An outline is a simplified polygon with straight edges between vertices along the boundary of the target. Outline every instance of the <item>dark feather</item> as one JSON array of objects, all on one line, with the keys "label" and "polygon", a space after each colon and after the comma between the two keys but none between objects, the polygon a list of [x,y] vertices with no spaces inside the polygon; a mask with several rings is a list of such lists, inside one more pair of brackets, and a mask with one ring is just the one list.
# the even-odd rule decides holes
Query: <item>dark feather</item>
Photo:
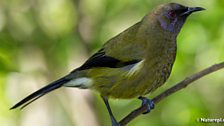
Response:
[{"label": "dark feather", "polygon": [[134,64],[142,60],[136,59],[128,61],[122,61],[118,59],[105,55],[105,53],[102,48],[101,50],[96,53],[92,56],[80,67],[73,71],[72,72],[76,71],[77,70],[83,70],[99,67],[105,67],[114,68],[118,68],[129,65]]},{"label": "dark feather", "polygon": [[22,106],[21,109],[25,107],[34,101],[41,97],[49,92],[50,92],[58,88],[59,88],[65,83],[69,81],[69,79],[67,79],[63,77],[64,78],[58,79],[60,80],[55,81],[48,85],[38,90],[25,98],[16,104],[12,107],[9,109],[14,109],[18,107]]}]

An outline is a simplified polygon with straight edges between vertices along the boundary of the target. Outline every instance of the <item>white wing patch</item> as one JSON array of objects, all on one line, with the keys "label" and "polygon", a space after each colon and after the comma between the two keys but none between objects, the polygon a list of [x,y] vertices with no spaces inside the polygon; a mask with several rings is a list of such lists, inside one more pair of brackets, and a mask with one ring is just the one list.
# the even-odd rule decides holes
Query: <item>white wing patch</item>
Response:
[{"label": "white wing patch", "polygon": [[64,85],[64,86],[69,87],[76,87],[83,88],[84,89],[89,87],[93,84],[93,80],[90,78],[85,77],[81,77],[81,78],[74,79],[70,81],[65,84]]},{"label": "white wing patch", "polygon": [[126,76],[130,77],[131,76],[140,70],[143,66],[143,64],[144,60],[143,60],[139,62],[134,65],[129,71]]}]

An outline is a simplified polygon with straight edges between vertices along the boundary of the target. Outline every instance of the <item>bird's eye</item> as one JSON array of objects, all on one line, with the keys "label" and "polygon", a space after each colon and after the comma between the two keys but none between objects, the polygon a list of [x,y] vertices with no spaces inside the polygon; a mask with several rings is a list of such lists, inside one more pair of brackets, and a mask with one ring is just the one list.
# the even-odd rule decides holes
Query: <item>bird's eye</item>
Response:
[{"label": "bird's eye", "polygon": [[169,18],[174,19],[176,17],[176,13],[172,10],[168,12],[168,14]]}]

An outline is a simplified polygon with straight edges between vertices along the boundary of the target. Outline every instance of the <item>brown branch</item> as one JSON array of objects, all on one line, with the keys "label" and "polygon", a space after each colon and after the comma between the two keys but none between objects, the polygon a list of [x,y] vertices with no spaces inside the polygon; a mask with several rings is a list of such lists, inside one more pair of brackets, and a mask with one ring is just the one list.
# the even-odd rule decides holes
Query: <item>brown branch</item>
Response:
[{"label": "brown branch", "polygon": [[[192,76],[186,78],[178,83],[172,87],[168,89],[152,99],[156,105],[158,103],[165,98],[186,87],[191,84],[195,81],[211,73],[221,69],[224,68],[224,62],[221,62],[221,63],[213,65],[197,73],[192,75]],[[142,106],[134,110],[121,120],[119,123],[121,126],[125,126],[126,125],[131,121],[140,115],[147,110],[147,106]]]}]

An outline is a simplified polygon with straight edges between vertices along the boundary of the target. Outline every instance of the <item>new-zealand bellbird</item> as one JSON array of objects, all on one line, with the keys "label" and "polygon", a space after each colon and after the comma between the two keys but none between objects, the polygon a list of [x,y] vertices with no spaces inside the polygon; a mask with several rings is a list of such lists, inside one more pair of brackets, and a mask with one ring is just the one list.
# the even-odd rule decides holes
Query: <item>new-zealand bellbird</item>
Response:
[{"label": "new-zealand bellbird", "polygon": [[176,46],[176,38],[188,16],[194,12],[204,10],[202,7],[188,7],[175,3],[170,3],[168,4],[164,4],[157,7],[149,13],[140,21],[105,43],[100,50],[93,55],[82,65],[65,76],[51,83],[28,96],[13,106],[11,109],[19,107],[23,108],[40,97],[52,91],[61,87],[74,87],[84,89],[92,89],[98,91],[102,97],[106,105],[110,115],[113,126],[119,126],[112,113],[108,102],[108,98],[128,99],[133,98],[139,98],[142,100],[142,104],[148,104],[148,111],[153,108],[153,102],[143,96],[153,91],[166,82],[171,72],[172,67],[175,60],[177,47]]}]

